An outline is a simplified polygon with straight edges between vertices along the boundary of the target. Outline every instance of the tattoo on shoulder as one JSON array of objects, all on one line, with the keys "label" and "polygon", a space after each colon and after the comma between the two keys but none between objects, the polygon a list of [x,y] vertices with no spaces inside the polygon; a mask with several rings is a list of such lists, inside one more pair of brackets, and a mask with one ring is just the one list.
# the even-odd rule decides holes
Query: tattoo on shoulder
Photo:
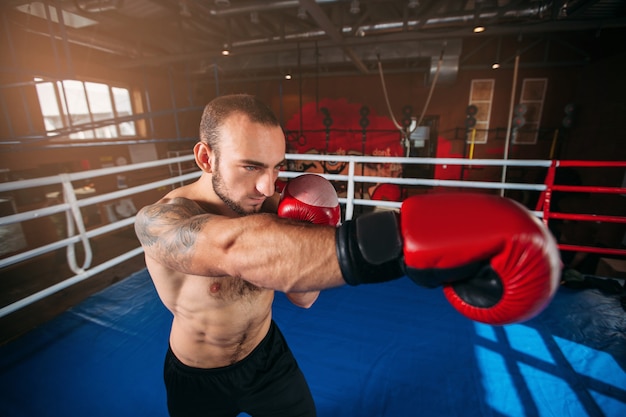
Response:
[{"label": "tattoo on shoulder", "polygon": [[152,247],[158,245],[163,256],[173,256],[187,252],[194,245],[198,233],[206,222],[209,216],[198,204],[191,200],[183,198],[176,198],[168,200],[163,200],[155,204],[147,206],[140,210],[135,223],[136,233],[142,245]]}]

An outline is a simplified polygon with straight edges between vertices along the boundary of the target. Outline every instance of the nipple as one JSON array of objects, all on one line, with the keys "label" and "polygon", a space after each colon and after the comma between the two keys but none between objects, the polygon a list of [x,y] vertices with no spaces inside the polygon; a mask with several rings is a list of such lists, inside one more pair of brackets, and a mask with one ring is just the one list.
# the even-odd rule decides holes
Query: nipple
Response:
[{"label": "nipple", "polygon": [[214,283],[210,285],[210,292],[214,294],[218,292],[220,292],[219,291],[221,287],[220,283]]}]

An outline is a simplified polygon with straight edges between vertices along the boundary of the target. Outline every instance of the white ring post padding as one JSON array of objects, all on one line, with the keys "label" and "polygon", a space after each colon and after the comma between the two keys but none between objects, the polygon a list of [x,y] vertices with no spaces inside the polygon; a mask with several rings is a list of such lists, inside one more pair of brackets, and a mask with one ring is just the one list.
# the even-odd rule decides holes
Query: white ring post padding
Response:
[{"label": "white ring post padding", "polygon": [[354,177],[356,163],[352,159],[349,162],[349,168],[347,190],[347,196],[346,213],[345,220],[351,220],[353,216],[354,203],[355,175]]}]

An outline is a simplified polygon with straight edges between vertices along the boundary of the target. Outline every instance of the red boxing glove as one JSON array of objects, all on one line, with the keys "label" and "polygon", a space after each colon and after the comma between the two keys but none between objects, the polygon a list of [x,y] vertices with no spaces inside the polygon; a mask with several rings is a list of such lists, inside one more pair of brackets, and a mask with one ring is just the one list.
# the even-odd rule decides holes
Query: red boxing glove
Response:
[{"label": "red boxing glove", "polygon": [[385,183],[377,186],[373,192],[370,200],[387,201],[392,201],[397,202],[401,201],[401,189],[398,185],[394,184],[385,184]]},{"label": "red boxing glove", "polygon": [[561,265],[560,257],[556,241],[543,224],[521,205],[509,199],[483,194],[463,194],[417,195],[404,201],[399,215],[393,212],[372,213],[343,224],[337,232],[337,251],[344,278],[351,285],[386,281],[406,275],[419,285],[431,288],[443,285],[446,297],[457,310],[472,320],[498,325],[520,322],[532,318],[545,308],[558,288]]},{"label": "red boxing glove", "polygon": [[281,217],[304,221],[316,224],[321,224],[335,226],[339,225],[341,218],[340,208],[336,190],[330,182],[321,176],[313,174],[303,174],[289,181],[282,191],[277,213]]},{"label": "red boxing glove", "polygon": [[[471,319],[492,324],[503,324],[524,321],[533,317],[545,308],[557,290],[560,279],[561,263],[556,241],[545,226],[521,205],[511,200],[482,194],[473,194],[468,196],[435,195],[423,200],[410,200],[402,208],[403,217],[401,223],[408,276],[414,270],[440,271],[444,278],[444,293],[454,308]],[[468,280],[464,278],[454,269],[479,268]],[[436,215],[438,222],[429,221]]]}]

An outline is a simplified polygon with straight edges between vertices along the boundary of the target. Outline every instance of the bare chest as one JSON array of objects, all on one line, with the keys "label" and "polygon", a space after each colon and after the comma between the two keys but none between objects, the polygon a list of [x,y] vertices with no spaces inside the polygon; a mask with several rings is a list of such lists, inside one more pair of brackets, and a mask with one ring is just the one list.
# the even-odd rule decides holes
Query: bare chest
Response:
[{"label": "bare chest", "polygon": [[202,286],[202,292],[211,299],[229,302],[230,301],[240,301],[253,300],[266,291],[246,281],[237,278],[229,277],[222,278],[205,278],[201,284],[195,287],[199,292]]}]

